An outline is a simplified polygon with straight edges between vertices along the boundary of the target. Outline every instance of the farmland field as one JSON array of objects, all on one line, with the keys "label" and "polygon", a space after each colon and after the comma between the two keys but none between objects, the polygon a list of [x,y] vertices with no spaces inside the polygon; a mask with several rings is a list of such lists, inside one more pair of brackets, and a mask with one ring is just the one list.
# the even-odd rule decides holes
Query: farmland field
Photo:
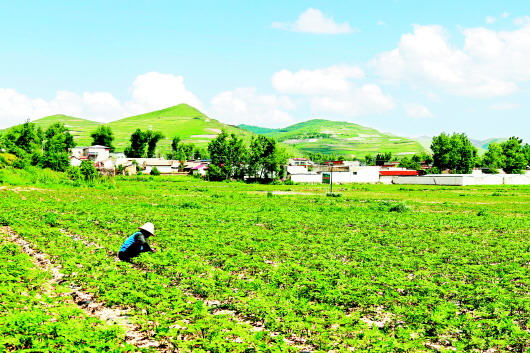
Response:
[{"label": "farmland field", "polygon": [[[5,231],[0,234],[4,291],[10,287],[21,295],[3,296],[0,318],[17,329],[2,331],[0,351],[13,351],[46,347],[54,352],[52,337],[60,337],[67,344],[80,344],[79,332],[88,329],[77,310],[49,291],[67,292],[72,285],[80,288],[107,307],[124,310],[141,333],[160,343],[157,347],[143,347],[140,351],[220,352],[369,352],[502,351],[525,352],[530,346],[530,186],[437,187],[392,185],[340,185],[333,188],[343,196],[329,198],[323,185],[268,185],[206,182],[186,177],[129,177],[103,187],[92,188],[61,186],[17,187],[5,185],[0,189],[0,223]],[[116,261],[114,255],[125,238],[146,221],[154,222],[157,234],[149,243],[159,251],[139,257],[133,265]],[[64,275],[60,288],[45,288],[46,271],[33,267],[31,259],[6,234],[15,234],[56,264]],[[116,345],[124,331],[119,323],[91,321],[98,330],[84,351],[97,351],[107,339],[107,350],[133,351],[128,344]],[[33,282],[29,289],[23,287],[29,277]],[[70,332],[62,326],[70,324],[76,329]],[[41,332],[50,325],[55,331]]]}]

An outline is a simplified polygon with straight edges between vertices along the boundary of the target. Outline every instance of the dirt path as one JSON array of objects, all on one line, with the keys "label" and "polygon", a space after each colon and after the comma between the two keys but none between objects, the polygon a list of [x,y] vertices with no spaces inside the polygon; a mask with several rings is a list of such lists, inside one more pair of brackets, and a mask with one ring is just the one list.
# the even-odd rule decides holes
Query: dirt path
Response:
[{"label": "dirt path", "polygon": [[[145,332],[140,331],[140,327],[128,321],[127,316],[128,309],[118,309],[105,307],[102,303],[98,302],[91,294],[84,292],[77,285],[70,285],[72,291],[62,295],[65,296],[70,295],[74,303],[84,310],[87,315],[94,317],[106,322],[118,324],[124,328],[126,332],[126,342],[140,348],[152,347],[161,352],[175,352],[149,337]],[[46,254],[34,249],[30,243],[20,237],[10,227],[4,226],[0,228],[0,233],[7,235],[8,240],[18,245],[22,248],[23,252],[31,256],[35,265],[45,271],[51,272],[52,278],[48,283],[48,287],[43,289],[50,294],[54,293],[55,286],[62,282],[65,275],[60,271],[61,267],[47,258]]]}]

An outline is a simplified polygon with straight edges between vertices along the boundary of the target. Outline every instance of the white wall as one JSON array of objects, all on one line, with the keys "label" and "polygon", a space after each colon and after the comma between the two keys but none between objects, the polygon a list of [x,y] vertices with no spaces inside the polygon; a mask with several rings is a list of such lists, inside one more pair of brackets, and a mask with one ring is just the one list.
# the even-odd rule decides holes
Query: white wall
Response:
[{"label": "white wall", "polygon": [[316,174],[292,174],[291,173],[290,178],[293,182],[302,183],[322,183],[322,174],[318,174],[314,173]]},{"label": "white wall", "polygon": [[[173,171],[171,167],[172,166],[156,166],[156,167],[160,173],[172,173]],[[146,166],[144,171],[142,172],[145,174],[150,174],[151,170],[152,170],[153,166]]]},{"label": "white wall", "polygon": [[409,176],[397,176],[393,177],[393,184],[406,184],[429,185],[451,185],[455,186],[478,185],[530,185],[530,177],[523,175],[512,174],[474,175],[457,175],[446,174],[442,175]]}]

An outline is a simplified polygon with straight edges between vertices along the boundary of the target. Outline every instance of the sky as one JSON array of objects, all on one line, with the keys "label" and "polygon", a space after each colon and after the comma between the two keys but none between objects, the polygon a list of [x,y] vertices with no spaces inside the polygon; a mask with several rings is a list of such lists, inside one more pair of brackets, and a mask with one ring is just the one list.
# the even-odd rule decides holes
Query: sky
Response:
[{"label": "sky", "polygon": [[189,104],[223,123],[279,128],[316,118],[351,122],[407,137],[433,136],[443,133],[464,133],[473,139],[517,136],[530,144],[530,2],[526,0],[458,0],[413,0],[239,1],[119,0],[113,1],[41,0],[3,1],[0,6],[0,129],[55,114],[63,114],[96,121],[107,122],[184,103]]}]

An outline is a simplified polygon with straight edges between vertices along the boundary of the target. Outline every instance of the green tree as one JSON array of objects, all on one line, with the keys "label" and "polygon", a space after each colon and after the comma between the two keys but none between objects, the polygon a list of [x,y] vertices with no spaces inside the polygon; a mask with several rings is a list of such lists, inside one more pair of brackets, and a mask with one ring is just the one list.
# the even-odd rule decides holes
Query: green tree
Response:
[{"label": "green tree", "polygon": [[147,157],[150,158],[155,157],[156,146],[159,141],[165,137],[161,132],[148,130],[144,132],[139,129],[135,129],[137,130],[131,135],[130,140],[131,144],[126,148],[124,152],[127,157],[134,158],[143,158]]},{"label": "green tree", "polygon": [[43,149],[43,153],[41,158],[40,163],[43,168],[49,168],[53,170],[63,172],[67,170],[70,164],[69,155],[69,149],[75,147],[75,143],[73,137],[63,123],[54,123],[48,127],[45,133],[45,141]]},{"label": "green tree", "polygon": [[83,160],[79,168],[80,168],[81,173],[85,179],[86,180],[88,181],[96,179],[99,175],[99,174],[92,161],[87,160]]},{"label": "green tree", "polygon": [[247,174],[256,178],[263,179],[272,179],[279,176],[286,162],[287,157],[283,150],[279,148],[275,139],[267,137],[263,135],[259,135],[256,137],[252,136],[248,153],[248,159]]},{"label": "green tree", "polygon": [[132,158],[141,158],[145,157],[145,151],[147,143],[147,136],[140,129],[136,129],[134,133],[130,137],[130,146],[126,147],[124,152],[127,157]]},{"label": "green tree", "polygon": [[42,144],[44,136],[42,129],[34,124],[26,120],[23,124],[13,127],[6,132],[3,136],[2,148],[18,157],[18,165],[22,166],[30,164],[38,164],[42,150]]},{"label": "green tree", "polygon": [[363,158],[365,159],[365,163],[367,166],[371,166],[375,165],[375,157],[373,155],[369,154],[368,154]]},{"label": "green tree", "polygon": [[489,144],[488,149],[484,155],[482,159],[482,166],[493,170],[497,170],[503,168],[504,168],[505,162],[502,146],[498,142],[493,142]]},{"label": "green tree", "polygon": [[96,130],[91,133],[92,141],[92,145],[100,145],[105,146],[110,148],[110,152],[114,152],[115,148],[113,145],[114,137],[113,133],[110,127],[106,125],[99,125]]},{"label": "green tree", "polygon": [[196,159],[195,156],[197,149],[194,144],[189,143],[189,144],[182,143],[180,137],[173,137],[171,147],[172,147],[172,151],[168,156],[169,159],[175,159],[181,161],[192,159]]},{"label": "green tree", "polygon": [[244,178],[246,162],[247,162],[247,151],[242,139],[233,133],[229,135],[224,131],[220,134],[208,144],[208,149],[211,159],[211,163],[207,172],[208,177],[213,180],[218,180],[237,179],[241,180]]},{"label": "green tree", "polygon": [[375,165],[381,166],[392,159],[392,155],[391,152],[387,152],[383,153],[378,153],[375,158]]},{"label": "green tree", "polygon": [[408,157],[404,156],[406,157],[402,157],[399,163],[399,167],[400,167],[412,170],[420,170],[421,168],[421,164],[417,161],[412,158],[414,157]]},{"label": "green tree", "polygon": [[161,132],[148,130],[145,134],[146,134],[147,146],[147,158],[151,158],[155,157],[155,154],[157,143],[164,138],[164,136]]},{"label": "green tree", "polygon": [[453,173],[470,174],[477,161],[477,149],[472,144],[465,134],[454,133],[450,136],[445,133],[443,133],[434,137],[431,144],[431,149],[433,152],[433,163],[434,167],[441,171],[448,169]]},{"label": "green tree", "polygon": [[527,166],[530,166],[530,144],[527,144],[526,142],[526,144],[522,146],[522,150],[524,155],[527,162]]},{"label": "green tree", "polygon": [[520,173],[526,169],[527,164],[527,160],[523,149],[521,145],[522,140],[516,137],[511,137],[506,141],[500,144],[504,158],[504,162],[503,169],[507,174]]}]

